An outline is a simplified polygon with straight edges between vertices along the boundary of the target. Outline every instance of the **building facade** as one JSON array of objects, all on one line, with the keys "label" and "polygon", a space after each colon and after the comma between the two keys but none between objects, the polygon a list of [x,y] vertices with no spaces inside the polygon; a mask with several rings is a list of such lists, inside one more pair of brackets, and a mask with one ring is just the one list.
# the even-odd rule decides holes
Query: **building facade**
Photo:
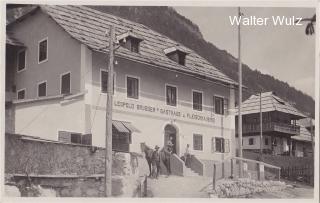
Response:
[{"label": "building facade", "polygon": [[[116,30],[113,99],[113,148],[120,151],[141,152],[140,144],[144,143],[152,148],[156,145],[164,148],[170,136],[174,141],[173,151],[179,156],[183,155],[188,143],[192,153],[201,160],[218,161],[234,155],[234,139],[235,127],[234,106],[235,102],[234,95],[237,84],[193,51],[154,31],[143,25],[90,9],[83,6],[41,6],[7,26],[7,44],[12,52],[11,59],[6,61],[6,69],[14,73],[12,84],[8,84],[7,93],[15,92],[11,100],[14,115],[13,132],[17,134],[24,134],[49,139],[105,147],[105,138],[107,85],[108,47],[110,25],[114,25]],[[13,43],[8,39],[15,39],[19,45]]]},{"label": "building facade", "polygon": [[[301,134],[303,126],[298,125],[297,121],[302,118],[306,117],[291,105],[275,95],[273,92],[266,92],[261,94],[261,98],[259,95],[253,95],[245,101],[243,103],[242,114],[243,112],[243,124],[242,128],[243,132],[243,149],[258,152],[261,148],[265,154],[266,153],[277,155],[294,155],[299,153],[296,151],[300,149],[295,148],[297,142],[294,138]],[[260,98],[261,100],[262,124],[262,143],[260,140]],[[260,142],[263,145],[260,147]],[[236,127],[237,129],[237,122]]]}]

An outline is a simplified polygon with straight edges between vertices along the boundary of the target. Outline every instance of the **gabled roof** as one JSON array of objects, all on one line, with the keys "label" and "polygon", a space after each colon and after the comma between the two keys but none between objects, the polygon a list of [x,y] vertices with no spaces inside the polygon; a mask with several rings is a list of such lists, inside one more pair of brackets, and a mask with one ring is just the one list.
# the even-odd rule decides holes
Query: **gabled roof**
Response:
[{"label": "gabled roof", "polygon": [[189,52],[178,45],[177,45],[175,46],[174,46],[167,48],[163,50],[166,55],[171,53],[174,52],[178,51],[183,53],[185,54],[189,54]]},{"label": "gabled roof", "polygon": [[[305,118],[306,116],[304,115],[295,108],[290,104],[277,96],[272,92],[266,92],[261,94],[262,112],[269,112],[276,111],[284,113],[289,114],[297,118]],[[242,104],[242,114],[244,115],[248,114],[259,113],[260,111],[260,96],[259,94],[257,95],[253,95],[245,101]]]},{"label": "gabled roof", "polygon": [[108,14],[83,6],[49,5],[43,5],[45,6],[40,6],[41,10],[48,14],[52,19],[74,38],[87,46],[94,51],[104,52],[108,52],[108,37],[110,25],[114,25],[116,30],[116,37],[131,30],[134,35],[141,36],[143,39],[140,44],[139,53],[132,52],[121,46],[116,52],[116,56],[140,62],[158,66],[172,70],[191,74],[198,77],[207,79],[225,84],[232,84],[237,85],[237,83],[217,69],[206,60],[188,48],[181,46],[190,53],[186,58],[186,62],[185,66],[179,64],[171,60],[165,55],[163,50],[174,46],[178,43],[163,35],[158,33],[147,27],[141,24],[137,23]]},{"label": "gabled roof", "polygon": [[310,119],[310,118],[304,118],[297,121],[298,126],[299,125],[302,125],[306,127],[306,128],[310,128],[312,124],[313,128],[315,125],[315,121],[313,118],[311,122]]}]

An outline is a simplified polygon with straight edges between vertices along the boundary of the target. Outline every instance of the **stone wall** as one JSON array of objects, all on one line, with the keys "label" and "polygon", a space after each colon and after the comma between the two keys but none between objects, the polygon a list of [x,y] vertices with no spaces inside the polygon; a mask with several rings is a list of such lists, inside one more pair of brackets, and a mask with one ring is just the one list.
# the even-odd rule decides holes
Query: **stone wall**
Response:
[{"label": "stone wall", "polygon": [[[54,188],[57,192],[57,196],[103,196],[104,186],[104,149],[98,147],[68,144],[51,141],[40,140],[32,137],[9,134],[6,134],[5,143],[5,174],[11,178],[5,180],[14,183],[22,189],[21,185],[26,185],[31,183],[37,185]],[[143,156],[139,154],[114,152],[113,155],[112,178],[113,187],[112,192],[113,196],[121,196],[130,197],[136,195],[136,190],[140,183],[148,172],[147,164]]]},{"label": "stone wall", "polygon": [[288,186],[283,182],[277,181],[258,181],[250,179],[243,178],[241,179],[233,180],[227,179],[223,179],[218,181],[216,186],[214,190],[211,185],[208,192],[210,197],[228,198],[232,198],[247,197],[247,198],[256,193],[262,192],[266,192],[279,191],[284,189]]}]

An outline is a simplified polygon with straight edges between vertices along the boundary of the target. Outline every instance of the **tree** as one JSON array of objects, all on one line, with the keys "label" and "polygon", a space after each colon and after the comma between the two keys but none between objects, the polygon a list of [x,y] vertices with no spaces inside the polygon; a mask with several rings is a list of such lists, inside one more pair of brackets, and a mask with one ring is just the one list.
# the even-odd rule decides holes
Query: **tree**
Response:
[{"label": "tree", "polygon": [[316,21],[316,14],[314,14],[312,18],[304,18],[300,21],[302,22],[304,21],[308,22],[308,23],[305,30],[306,35],[310,35],[314,34],[315,30],[314,32],[314,24]]}]

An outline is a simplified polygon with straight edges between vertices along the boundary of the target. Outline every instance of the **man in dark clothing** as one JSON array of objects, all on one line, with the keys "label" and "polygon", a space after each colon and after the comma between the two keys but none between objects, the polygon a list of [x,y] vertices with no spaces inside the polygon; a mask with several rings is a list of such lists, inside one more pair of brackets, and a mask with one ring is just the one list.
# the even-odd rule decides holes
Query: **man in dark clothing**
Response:
[{"label": "man in dark clothing", "polygon": [[155,149],[155,150],[152,154],[152,177],[158,178],[158,177],[160,173],[160,157],[159,148],[156,144]]}]

